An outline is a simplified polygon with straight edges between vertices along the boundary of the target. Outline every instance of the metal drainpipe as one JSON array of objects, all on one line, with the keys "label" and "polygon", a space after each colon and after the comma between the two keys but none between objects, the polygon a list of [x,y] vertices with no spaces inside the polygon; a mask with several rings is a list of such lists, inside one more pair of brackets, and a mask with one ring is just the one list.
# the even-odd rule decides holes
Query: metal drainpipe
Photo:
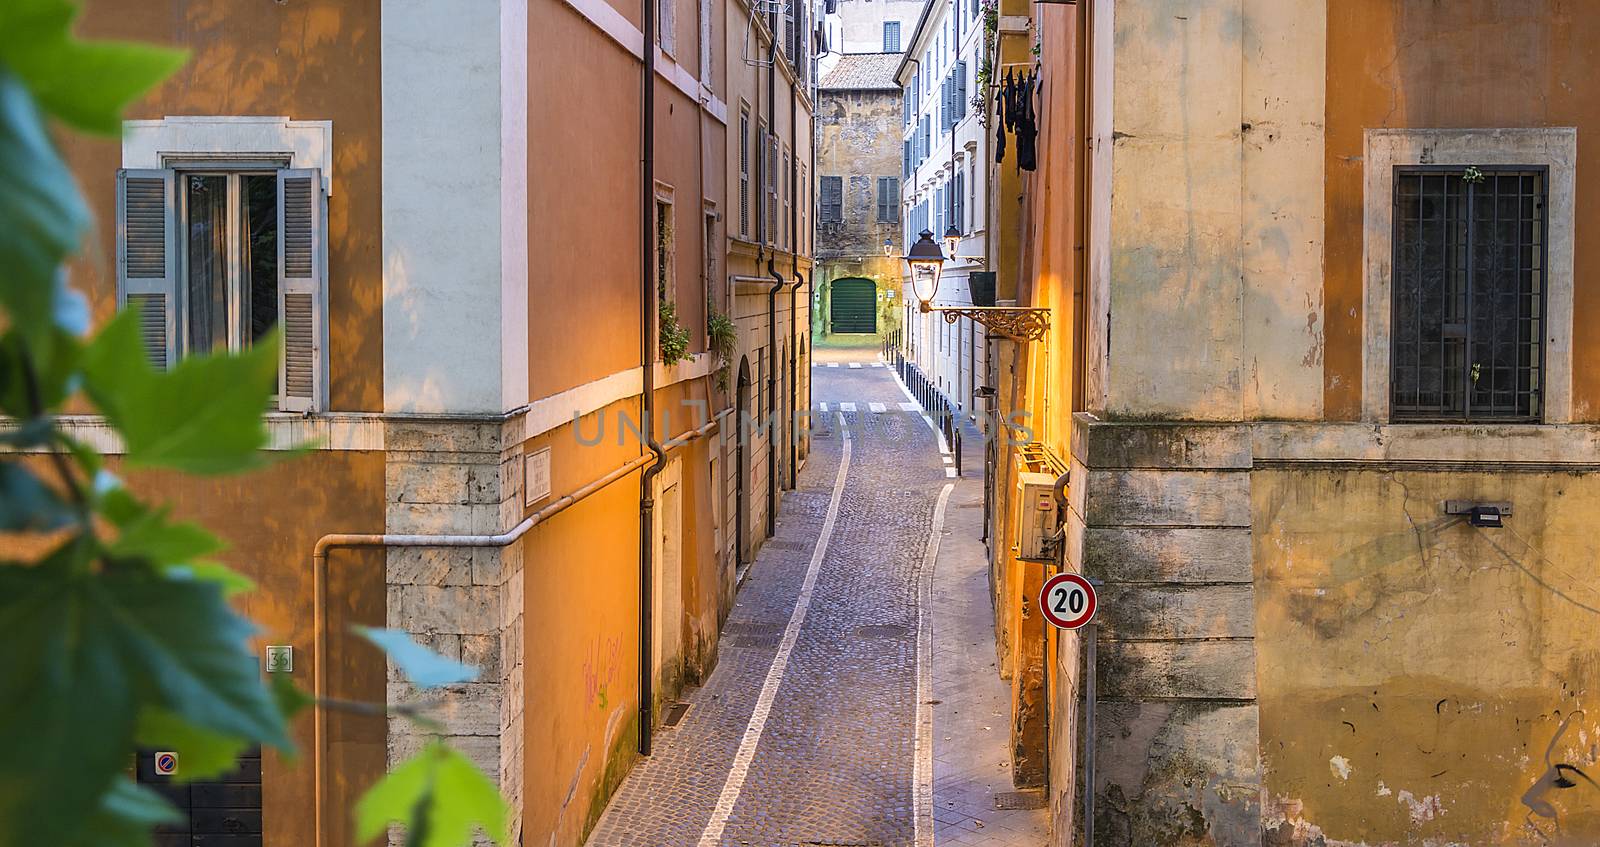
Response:
[{"label": "metal drainpipe", "polygon": [[[796,162],[792,159],[789,174],[789,195],[791,204],[790,223],[791,270],[795,283],[789,290],[789,303],[791,314],[789,344],[795,345],[798,327],[796,301],[797,292],[803,281],[798,271],[799,246],[798,241],[798,221],[799,203],[797,191],[798,186]],[[796,485],[798,451],[797,446],[798,431],[796,402],[798,394],[796,384],[798,353],[797,346],[791,346],[788,367],[788,417],[786,422],[789,428],[786,446],[787,462],[787,487],[792,490]],[[798,88],[791,81],[791,149],[798,155],[797,107]]]},{"label": "metal drainpipe", "polygon": [[[315,544],[312,563],[314,603],[313,652],[314,662],[313,699],[320,700],[327,696],[327,592],[328,555],[334,548],[375,547],[504,547],[514,543],[529,531],[573,505],[652,461],[652,456],[642,455],[560,498],[525,519],[508,532],[495,535],[338,534],[323,535]],[[314,788],[313,807],[317,846],[324,844],[323,826],[326,779],[326,710],[318,707],[314,712]],[[692,441],[710,433],[718,424],[714,420],[673,440],[674,446]]]},{"label": "metal drainpipe", "polygon": [[[773,256],[769,253],[766,259],[766,270],[776,283],[768,292],[768,357],[770,364],[768,371],[768,418],[778,405],[777,390],[778,355],[776,321],[776,296],[786,283],[775,268]],[[774,434],[768,433],[768,474],[766,524],[766,537],[774,536],[776,529],[777,485],[778,465]],[[776,12],[769,13],[769,47],[768,110],[769,146],[776,139],[775,117],[776,84]],[[768,200],[764,195],[762,201],[764,207]],[[762,157],[766,157],[768,151],[762,151]]]},{"label": "metal drainpipe", "polygon": [[654,231],[654,180],[655,0],[641,0],[643,31],[641,198],[641,361],[642,367],[641,422],[646,444],[655,459],[640,476],[639,561],[639,755],[650,756],[653,724],[653,538],[654,516],[653,482],[666,463],[666,454],[655,437],[654,368],[656,349],[657,284],[653,273]]}]

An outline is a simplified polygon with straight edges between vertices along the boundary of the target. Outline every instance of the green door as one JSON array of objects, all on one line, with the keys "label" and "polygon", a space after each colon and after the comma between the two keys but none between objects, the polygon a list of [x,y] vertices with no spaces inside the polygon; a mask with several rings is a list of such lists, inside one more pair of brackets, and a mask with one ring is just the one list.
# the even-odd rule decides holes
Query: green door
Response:
[{"label": "green door", "polygon": [[833,282],[831,286],[830,307],[831,333],[876,334],[877,293],[876,286],[871,280],[860,278],[845,278]]}]

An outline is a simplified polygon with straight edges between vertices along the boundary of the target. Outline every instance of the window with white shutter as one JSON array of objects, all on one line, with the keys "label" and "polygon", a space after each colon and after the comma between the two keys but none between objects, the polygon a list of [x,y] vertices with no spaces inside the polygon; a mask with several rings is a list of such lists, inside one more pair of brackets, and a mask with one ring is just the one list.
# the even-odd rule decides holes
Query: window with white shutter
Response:
[{"label": "window with white shutter", "polygon": [[739,147],[740,153],[739,188],[739,236],[748,238],[750,231],[750,169],[751,165],[750,150],[750,119],[748,110],[741,110]]},{"label": "window with white shutter", "polygon": [[280,410],[306,412],[326,407],[326,195],[319,169],[281,169],[269,162],[205,163],[192,167],[118,171],[118,295],[121,306],[143,309],[142,330],[146,349],[154,366],[166,370],[186,355],[243,350],[277,328],[282,329],[283,347],[278,379],[278,402]]},{"label": "window with white shutter", "polygon": [[177,294],[178,260],[176,210],[176,173],[170,170],[131,170],[119,170],[117,184],[117,264],[120,306],[142,309],[141,332],[145,348],[153,366],[160,370],[168,368],[177,359]]}]

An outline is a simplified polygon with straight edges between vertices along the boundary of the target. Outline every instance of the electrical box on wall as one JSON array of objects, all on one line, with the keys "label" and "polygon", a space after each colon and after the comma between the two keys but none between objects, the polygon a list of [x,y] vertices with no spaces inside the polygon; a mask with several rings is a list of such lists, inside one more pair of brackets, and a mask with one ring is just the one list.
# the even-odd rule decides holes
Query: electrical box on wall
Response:
[{"label": "electrical box on wall", "polygon": [[1017,557],[1022,560],[1039,561],[1049,561],[1053,559],[1051,541],[1056,533],[1058,508],[1054,495],[1055,477],[1047,474],[1028,472],[1020,472],[1018,478]]}]

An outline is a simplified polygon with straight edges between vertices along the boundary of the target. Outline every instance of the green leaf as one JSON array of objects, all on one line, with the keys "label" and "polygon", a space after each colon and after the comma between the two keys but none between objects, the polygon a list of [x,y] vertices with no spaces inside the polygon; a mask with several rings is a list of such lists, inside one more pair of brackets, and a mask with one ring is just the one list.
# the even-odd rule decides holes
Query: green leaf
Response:
[{"label": "green leaf", "polygon": [[271,674],[271,687],[273,696],[280,712],[288,720],[315,703],[315,699],[295,685],[289,674]]},{"label": "green leaf", "polygon": [[147,568],[119,567],[97,575],[82,565],[93,549],[78,545],[80,559],[64,557],[36,567],[0,566],[0,686],[0,845],[56,843],[86,820],[134,747],[135,717],[151,707],[161,707],[196,729],[286,748],[290,745],[280,713],[262,681],[246,641],[251,628],[226,605],[221,588],[213,583],[165,579]]},{"label": "green leaf", "polygon": [[140,714],[136,730],[136,741],[141,748],[180,751],[182,765],[177,780],[183,782],[214,777],[233,769],[240,754],[252,745],[248,739],[213,731],[195,726],[169,710],[159,707],[146,707]]},{"label": "green leaf", "polygon": [[356,808],[358,841],[367,843],[382,834],[390,822],[400,822],[409,829],[408,844],[418,847],[460,847],[471,843],[475,825],[498,844],[507,844],[509,809],[492,781],[462,754],[437,740],[389,774],[362,797]]},{"label": "green leaf", "polygon": [[185,52],[134,43],[100,41],[87,42],[74,39],[69,30],[78,10],[66,0],[8,0],[0,9],[0,59],[27,83],[41,107],[58,118],[81,129],[108,135],[120,133],[122,112],[126,105],[174,72],[186,60]]},{"label": "green leaf", "polygon": [[197,524],[189,522],[173,522],[168,519],[170,508],[165,507],[149,511],[122,526],[122,531],[114,543],[108,544],[108,551],[117,558],[142,558],[159,565],[185,563],[222,550],[225,546],[217,537]]},{"label": "green leaf", "polygon": [[481,673],[477,668],[443,656],[418,644],[405,631],[354,626],[354,631],[386,652],[410,682],[420,688],[431,688],[472,681]]},{"label": "green leaf", "polygon": [[272,459],[262,451],[268,440],[262,417],[276,383],[280,338],[277,330],[242,353],[186,357],[168,372],[156,372],[145,357],[139,335],[138,315],[127,309],[106,326],[84,352],[85,387],[111,423],[121,431],[127,450],[127,464],[132,467],[164,467],[197,474],[233,473],[266,464]]},{"label": "green leaf", "polygon": [[184,820],[174,807],[157,793],[126,778],[113,780],[112,786],[78,837],[69,842],[70,847],[146,847],[151,843],[150,829],[158,824],[178,823]]},{"label": "green leaf", "polygon": [[160,566],[165,576],[177,580],[187,579],[214,583],[222,589],[224,596],[229,598],[252,591],[256,588],[256,583],[248,577],[220,563],[212,561],[194,561]]},{"label": "green leaf", "polygon": [[[90,219],[72,175],[53,147],[35,103],[18,75],[9,71],[0,55],[0,269],[0,304],[9,314],[10,325],[31,340],[43,335],[64,310],[60,301],[70,297],[59,269],[63,260],[76,250]],[[5,23],[0,20],[0,32],[5,32]]]},{"label": "green leaf", "polygon": [[0,669],[0,770],[0,846],[62,843],[96,811],[102,795],[123,770],[133,746],[134,700],[132,670],[123,665],[114,630],[90,614],[81,591],[64,571],[76,562],[65,560],[58,565],[0,565]]},{"label": "green leaf", "polygon": [[71,508],[51,489],[46,486],[22,463],[14,459],[0,460],[0,531],[50,531],[71,524],[75,517]]}]

